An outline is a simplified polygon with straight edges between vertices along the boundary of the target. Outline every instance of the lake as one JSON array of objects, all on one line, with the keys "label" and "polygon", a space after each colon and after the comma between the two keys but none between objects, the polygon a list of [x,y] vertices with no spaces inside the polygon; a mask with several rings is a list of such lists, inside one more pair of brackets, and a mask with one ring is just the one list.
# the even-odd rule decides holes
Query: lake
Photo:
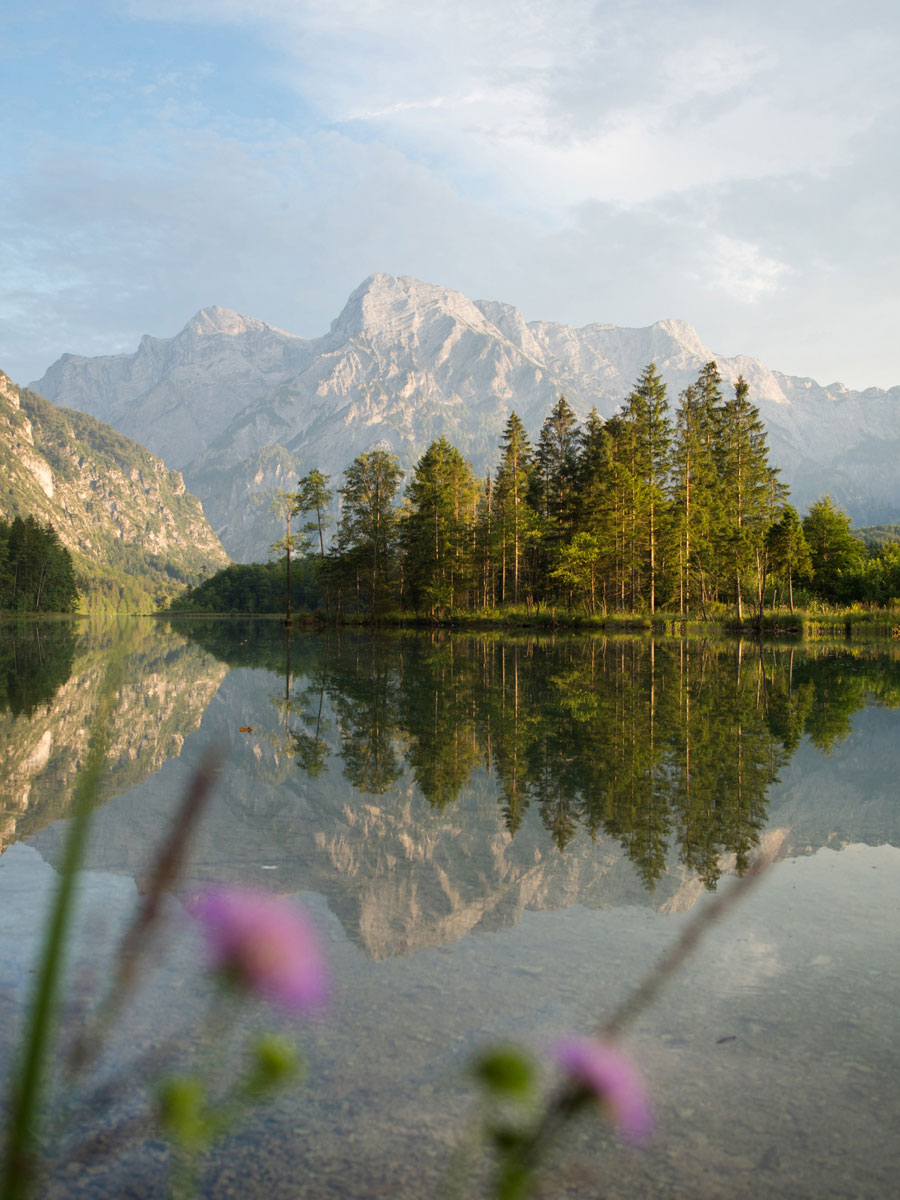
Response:
[{"label": "lake", "polygon": [[[146,880],[147,864],[206,751],[217,746],[227,759],[136,996],[91,1074],[56,1098],[49,1113],[42,1197],[163,1196],[169,1151],[141,1122],[157,1070],[188,1069],[212,1049],[230,1055],[233,1042],[203,1030],[209,992],[185,903],[207,882],[236,882],[299,898],[315,918],[334,971],[333,1004],[295,1029],[308,1064],[305,1083],[254,1114],[207,1159],[198,1193],[213,1198],[436,1196],[452,1149],[475,1111],[465,1065],[487,1043],[518,1041],[538,1052],[563,1033],[592,1030],[619,1005],[701,909],[762,851],[775,859],[748,897],[726,915],[625,1037],[652,1094],[657,1130],[647,1146],[627,1148],[593,1116],[576,1127],[545,1178],[541,1195],[565,1197],[892,1197],[900,1171],[900,794],[900,647],[447,633],[295,633],[288,643],[277,622],[125,620],[0,626],[0,743],[6,765],[0,797],[0,1059],[8,1075],[46,904],[57,879],[72,793],[110,656],[124,647],[129,665],[110,730],[108,770],[93,818],[65,991],[63,1042],[98,989]],[[267,1019],[251,1005],[238,1018],[247,1027]]]}]

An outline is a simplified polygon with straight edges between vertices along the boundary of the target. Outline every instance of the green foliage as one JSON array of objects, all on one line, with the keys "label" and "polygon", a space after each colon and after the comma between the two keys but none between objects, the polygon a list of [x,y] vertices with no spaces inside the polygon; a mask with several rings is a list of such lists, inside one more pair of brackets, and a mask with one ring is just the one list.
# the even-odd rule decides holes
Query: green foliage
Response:
[{"label": "green foliage", "polygon": [[487,1050],[477,1057],[472,1066],[473,1075],[481,1087],[492,1097],[520,1100],[526,1100],[533,1097],[537,1083],[535,1063],[519,1048],[514,1046],[497,1046]]},{"label": "green foliage", "polygon": [[394,455],[381,449],[360,454],[345,472],[344,485],[340,490],[343,503],[337,545],[326,575],[327,582],[338,594],[338,607],[377,615],[390,604],[397,575],[398,517],[394,502],[403,473]]},{"label": "green foliage", "polygon": [[[33,517],[43,526],[51,523],[71,556],[82,607],[91,611],[148,612],[163,606],[176,592],[228,560],[204,517],[199,501],[186,492],[180,475],[167,469],[143,447],[86,414],[57,407],[27,389],[17,388],[0,374],[0,473],[5,485],[0,492],[0,518]],[[25,441],[33,446],[26,463],[13,449]]]},{"label": "green foliage", "polygon": [[812,505],[803,523],[803,530],[810,552],[813,591],[824,599],[840,602],[855,598],[855,583],[866,559],[865,545],[851,533],[849,517],[826,495]]},{"label": "green foliage", "polygon": [[[172,600],[168,609],[173,612],[275,614],[285,611],[285,566],[283,561],[251,564],[232,564]],[[321,606],[321,593],[316,565],[311,559],[302,557],[293,559],[291,577],[291,607],[295,610],[315,611]]]},{"label": "green foliage", "polygon": [[10,524],[0,519],[0,611],[20,613],[73,612],[78,604],[78,590],[71,556],[50,524],[43,525],[34,517],[30,515],[24,518],[16,517]]},{"label": "green foliage", "polygon": [[402,522],[401,540],[406,562],[404,585],[409,604],[417,610],[428,609],[432,614],[461,607],[474,578],[473,537],[476,513],[477,487],[470,465],[443,437],[431,444],[417,465],[406,492],[408,507]]},{"label": "green foliage", "polygon": [[324,555],[324,507],[331,494],[320,471],[303,478],[293,501],[318,517],[306,527],[318,536],[327,606],[341,621],[396,615],[404,608],[436,621],[476,615],[554,625],[558,619],[653,620],[657,613],[705,620],[751,611],[753,628],[762,629],[767,605],[795,608],[794,585],[809,587],[823,600],[885,604],[898,595],[897,551],[888,547],[869,557],[826,497],[801,523],[769,458],[767,434],[742,376],[726,399],[716,362],[708,362],[683,394],[673,424],[665,388],[653,362],[644,369],[620,411],[604,420],[593,410],[581,429],[562,395],[543,423],[535,452],[515,410],[504,425],[496,472],[478,485],[461,453],[442,436],[432,443],[417,464],[400,508],[394,507],[400,473],[394,458],[380,450],[361,455],[345,473],[342,515],[336,544]]},{"label": "green foliage", "polygon": [[525,551],[539,536],[537,515],[529,502],[533,468],[533,454],[524,425],[514,410],[506,422],[500,447],[501,455],[496,481],[495,536],[494,554],[499,557],[500,582],[499,593],[501,603],[519,604],[520,590],[526,590]]},{"label": "green foliage", "polygon": [[766,535],[765,547],[770,570],[781,583],[787,592],[790,610],[794,611],[793,587],[795,582],[802,582],[812,579],[812,564],[809,547],[803,528],[796,510],[791,505],[785,504],[779,520],[770,525]]}]

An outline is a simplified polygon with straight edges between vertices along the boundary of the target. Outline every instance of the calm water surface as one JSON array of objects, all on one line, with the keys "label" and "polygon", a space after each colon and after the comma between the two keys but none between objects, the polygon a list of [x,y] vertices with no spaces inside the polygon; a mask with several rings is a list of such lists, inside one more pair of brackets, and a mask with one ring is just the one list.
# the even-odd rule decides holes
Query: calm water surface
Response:
[{"label": "calm water surface", "polygon": [[106,660],[124,639],[130,666],[111,733],[109,772],[93,824],[66,993],[66,1031],[95,990],[139,894],[150,851],[170,823],[191,772],[211,744],[227,752],[227,767],[191,852],[188,872],[169,902],[169,924],[135,1002],[93,1076],[68,1096],[71,1133],[48,1132],[46,1197],[165,1195],[167,1150],[137,1125],[154,1065],[188,1067],[205,1050],[202,1019],[208,997],[183,902],[206,881],[236,881],[299,897],[315,914],[335,970],[336,997],[328,1013],[298,1030],[309,1064],[308,1083],[253,1117],[211,1157],[199,1190],[206,1197],[433,1196],[472,1107],[463,1068],[486,1040],[515,1039],[538,1048],[567,1030],[588,1030],[611,1011],[671,943],[693,911],[762,847],[777,859],[754,893],[719,926],[628,1037],[654,1098],[659,1132],[645,1150],[626,1152],[594,1121],[577,1130],[547,1178],[543,1195],[569,1197],[894,1196],[900,1163],[900,1018],[900,653],[892,647],[801,648],[629,639],[295,635],[288,647],[277,624],[197,623],[175,630],[149,621],[87,627],[0,628],[0,750],[7,765],[0,800],[0,1061],[8,1072],[44,907],[54,886],[73,781],[83,759]]}]

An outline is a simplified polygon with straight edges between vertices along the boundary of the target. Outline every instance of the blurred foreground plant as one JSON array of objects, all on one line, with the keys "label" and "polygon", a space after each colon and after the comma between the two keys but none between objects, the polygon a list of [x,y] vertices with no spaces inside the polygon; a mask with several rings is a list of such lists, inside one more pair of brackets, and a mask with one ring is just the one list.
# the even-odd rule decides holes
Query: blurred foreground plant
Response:
[{"label": "blurred foreground plant", "polygon": [[[208,942],[210,970],[218,986],[205,1019],[207,1039],[219,1061],[201,1063],[201,1070],[164,1079],[158,1090],[157,1112],[115,1126],[102,1137],[83,1140],[64,1156],[77,1164],[115,1148],[133,1134],[147,1134],[158,1121],[176,1150],[171,1183],[174,1195],[190,1195],[198,1156],[228,1131],[252,1108],[301,1075],[301,1058],[289,1037],[266,1032],[248,1037],[237,1076],[229,1076],[223,1051],[241,1000],[256,995],[289,1012],[307,1011],[325,1003],[329,988],[328,970],[310,921],[291,904],[265,893],[221,887],[204,892],[191,906]],[[0,1200],[26,1200],[37,1191],[41,1164],[38,1149],[49,1088],[48,1061],[59,1043],[57,1032],[60,990],[77,895],[77,879],[88,840],[91,814],[98,797],[114,707],[124,675],[128,644],[124,643],[107,671],[94,717],[86,761],[78,777],[56,893],[47,920],[33,994],[28,1007],[20,1057],[11,1075],[0,1180]],[[171,827],[149,870],[144,896],[116,951],[110,987],[74,1033],[64,1067],[67,1097],[96,1062],[116,1022],[134,994],[141,968],[160,922],[165,894],[181,875],[191,838],[209,797],[219,768],[219,756],[209,753],[193,777]],[[135,1062],[126,1079],[96,1083],[80,1101],[92,1110],[117,1098],[134,1076],[143,1074],[157,1057],[154,1051]]]},{"label": "blurred foreground plant", "polygon": [[[228,1019],[236,1015],[236,1006],[246,999],[260,998],[286,1014],[308,1013],[324,1006],[330,990],[330,974],[312,923],[298,907],[265,892],[234,887],[216,887],[199,894],[189,908],[203,930],[211,970],[218,985],[218,998],[207,1018],[213,1035],[208,1041],[223,1047]],[[200,1155],[233,1129],[247,1112],[302,1075],[302,1060],[290,1039],[269,1032],[249,1040],[243,1057],[247,1065],[241,1073],[217,1088],[216,1063],[205,1063],[202,1071],[165,1079],[159,1092],[159,1119],[177,1150],[171,1189],[176,1197],[193,1193],[193,1175]]]},{"label": "blurred foreground plant", "polygon": [[470,1071],[480,1091],[480,1111],[454,1157],[444,1190],[444,1197],[472,1196],[472,1174],[479,1154],[486,1148],[493,1159],[493,1173],[487,1189],[491,1200],[526,1200],[535,1193],[550,1151],[560,1143],[569,1123],[593,1107],[626,1141],[641,1142],[652,1133],[653,1121],[649,1096],[636,1065],[617,1043],[620,1035],[657,997],[716,921],[728,913],[758,880],[772,859],[760,854],[742,876],[696,911],[684,926],[678,939],[594,1036],[572,1034],[556,1042],[547,1056],[557,1075],[547,1094],[541,1093],[541,1066],[529,1050],[516,1046],[492,1047],[475,1059]]},{"label": "blurred foreground plant", "polygon": [[[259,997],[285,1014],[307,1013],[325,1004],[330,988],[329,971],[309,918],[285,901],[263,892],[220,886],[201,893],[189,908],[203,931],[216,988],[205,1016],[205,1035],[194,1039],[211,1050],[194,1071],[168,1076],[158,1088],[156,1112],[112,1130],[106,1151],[136,1131],[146,1135],[156,1120],[175,1146],[171,1190],[178,1197],[191,1196],[201,1156],[255,1107],[301,1076],[303,1062],[290,1038],[266,1032],[246,1038],[237,1071],[228,1060],[236,1016],[245,1000]],[[549,1088],[541,1085],[548,1072],[528,1050],[507,1046],[490,1048],[477,1058],[470,1069],[480,1093],[479,1116],[454,1157],[444,1194],[471,1196],[474,1159],[488,1150],[493,1170],[488,1188],[493,1200],[525,1200],[534,1193],[547,1158],[573,1119],[594,1108],[628,1140],[641,1141],[652,1129],[650,1101],[636,1067],[616,1042],[622,1032],[657,996],[711,926],[754,884],[769,861],[760,857],[743,876],[693,914],[675,944],[594,1036],[571,1035],[558,1041],[548,1055],[555,1074]],[[56,1041],[56,1013],[76,886],[107,749],[111,713],[124,672],[124,649],[109,668],[94,721],[86,763],[77,781],[75,802],[56,894],[50,911],[18,1071],[11,1084],[0,1200],[26,1200],[36,1188],[38,1126],[50,1052]],[[67,1064],[69,1082],[84,1075],[97,1058],[113,1025],[134,993],[139,971],[161,916],[164,896],[182,872],[188,844],[213,786],[219,763],[214,755],[201,764],[153,864],[143,900],[119,945],[110,988],[77,1034]],[[75,1147],[67,1156],[77,1164],[96,1152],[90,1140]],[[101,1083],[86,1099],[96,1105],[116,1089]]]}]

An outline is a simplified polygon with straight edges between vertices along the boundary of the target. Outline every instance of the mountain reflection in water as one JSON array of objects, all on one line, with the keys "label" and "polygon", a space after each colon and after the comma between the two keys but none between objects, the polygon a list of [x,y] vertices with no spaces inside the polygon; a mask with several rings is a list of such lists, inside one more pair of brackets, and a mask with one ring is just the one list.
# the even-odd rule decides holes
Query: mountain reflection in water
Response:
[{"label": "mountain reflection in water", "polygon": [[[471,1108],[461,1068],[483,1039],[523,1039],[534,1046],[607,1015],[678,934],[686,911],[761,844],[783,857],[745,905],[716,931],[630,1038],[658,1104],[659,1135],[642,1155],[622,1157],[592,1124],[554,1178],[554,1194],[573,1196],[883,1196],[900,1167],[891,1134],[898,1109],[896,1038],[898,851],[900,832],[899,660],[896,648],[774,646],[633,638],[541,638],[436,634],[298,633],[288,642],[277,622],[190,621],[176,628],[140,622],[129,632],[131,667],[114,723],[107,781],[94,818],[83,887],[90,921],[73,949],[73,975],[98,969],[134,904],[135,886],[207,746],[226,747],[228,762],[194,846],[183,891],[209,880],[249,883],[303,899],[319,919],[338,983],[335,1011],[302,1033],[311,1083],[260,1114],[211,1158],[200,1195],[295,1200],[297,1196],[433,1195]],[[22,842],[0,858],[0,1061],[24,1002],[28,969],[64,835],[67,798],[84,749],[108,650],[119,635],[81,632],[67,679],[44,684],[37,703],[0,712],[0,746],[8,751],[7,839]],[[111,1050],[110,1069],[176,1032],[190,1052],[205,995],[194,945],[175,921],[168,950]],[[159,1142],[138,1140],[113,1161],[92,1164],[77,1182],[84,1195],[160,1194],[166,1163]],[[64,1161],[49,1183],[47,1198],[72,1194]],[[85,1130],[107,1117],[85,1110]],[[143,1099],[136,1088],[124,1117]]]},{"label": "mountain reflection in water", "polygon": [[900,662],[896,653],[867,649],[806,648],[709,641],[656,641],[646,638],[578,638],[540,639],[437,634],[287,638],[271,626],[258,626],[237,645],[228,625],[195,623],[184,630],[228,664],[259,665],[284,676],[283,743],[307,777],[315,778],[334,757],[357,792],[377,797],[393,789],[406,771],[433,809],[447,810],[483,771],[496,783],[505,828],[514,837],[532,808],[557,848],[564,852],[578,828],[618,841],[650,891],[675,858],[713,889],[727,860],[742,871],[766,821],[766,794],[803,739],[825,753],[850,732],[852,715],[869,705],[900,706]]}]

